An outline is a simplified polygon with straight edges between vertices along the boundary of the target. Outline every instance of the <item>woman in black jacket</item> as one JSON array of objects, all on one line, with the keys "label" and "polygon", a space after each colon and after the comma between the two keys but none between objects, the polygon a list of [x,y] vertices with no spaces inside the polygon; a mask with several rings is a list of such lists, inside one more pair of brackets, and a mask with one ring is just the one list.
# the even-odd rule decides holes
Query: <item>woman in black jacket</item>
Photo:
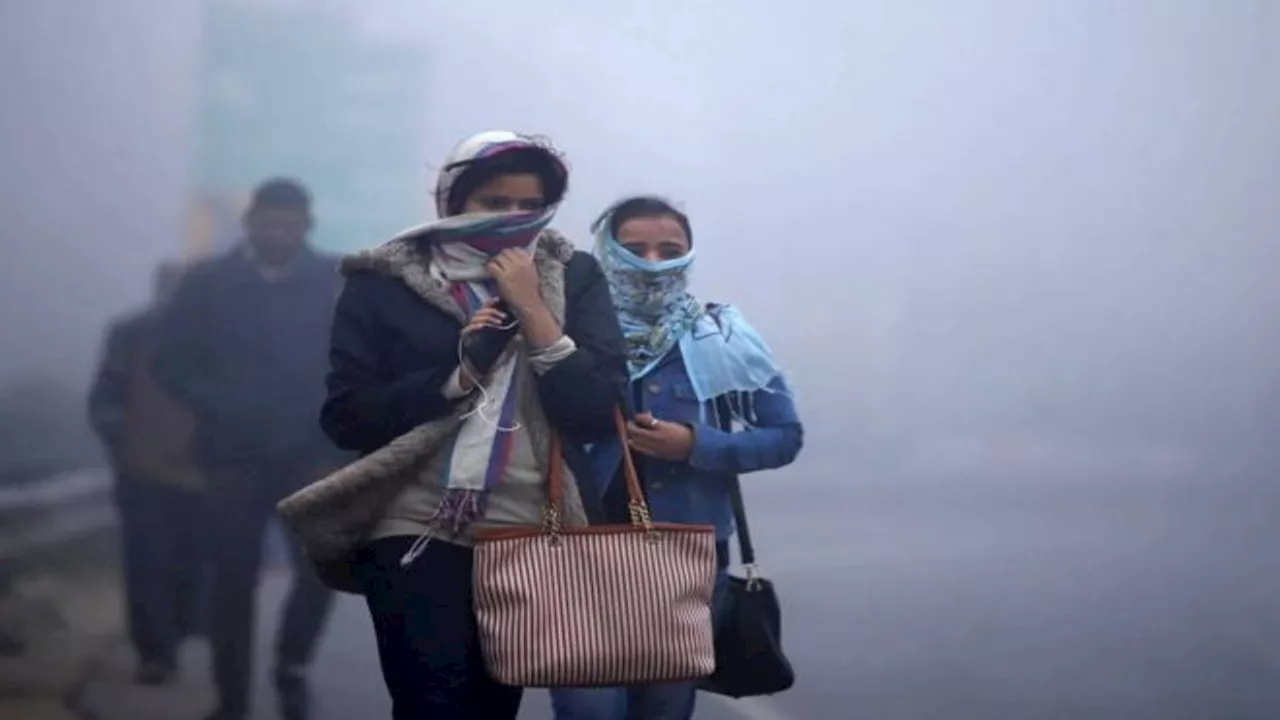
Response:
[{"label": "woman in black jacket", "polygon": [[[595,259],[547,227],[567,187],[567,170],[555,152],[541,143],[507,132],[488,132],[470,138],[457,146],[440,174],[436,201],[442,220],[406,232],[377,249],[349,258],[344,264],[347,281],[336,308],[323,428],[339,446],[366,456],[343,472],[352,487],[394,487],[385,499],[364,499],[377,508],[355,554],[356,587],[365,594],[376,629],[381,663],[397,720],[498,720],[517,717],[522,689],[499,685],[488,676],[481,660],[471,602],[472,530],[483,527],[540,524],[544,505],[544,467],[553,430],[570,446],[597,441],[613,432],[613,408],[626,378],[624,348],[607,284]],[[586,511],[574,483],[566,483],[566,523],[587,524]]]}]

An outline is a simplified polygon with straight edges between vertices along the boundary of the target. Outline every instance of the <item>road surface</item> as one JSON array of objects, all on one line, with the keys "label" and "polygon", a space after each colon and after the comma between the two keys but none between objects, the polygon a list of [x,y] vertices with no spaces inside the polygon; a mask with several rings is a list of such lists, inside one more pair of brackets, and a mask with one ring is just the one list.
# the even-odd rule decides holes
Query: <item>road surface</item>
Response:
[{"label": "road surface", "polygon": [[[1054,486],[952,482],[878,484],[851,479],[841,486],[747,485],[764,570],[776,581],[785,601],[785,643],[801,677],[795,690],[770,700],[731,704],[704,699],[697,717],[706,720],[818,720],[831,717],[887,720],[1272,720],[1280,715],[1280,528],[1280,495],[1265,486],[1104,482]],[[314,672],[322,720],[389,717],[367,617],[358,598],[344,597],[339,603]],[[282,584],[276,578],[264,585],[262,649],[265,658]],[[523,719],[549,719],[544,693],[527,694]],[[258,692],[259,718],[273,718],[269,694]]]}]

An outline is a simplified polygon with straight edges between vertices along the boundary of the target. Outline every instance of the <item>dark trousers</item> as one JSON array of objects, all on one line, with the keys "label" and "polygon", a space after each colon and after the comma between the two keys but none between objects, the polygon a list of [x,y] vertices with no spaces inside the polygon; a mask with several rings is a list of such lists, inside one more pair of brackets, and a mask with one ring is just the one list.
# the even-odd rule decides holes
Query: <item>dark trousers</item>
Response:
[{"label": "dark trousers", "polygon": [[185,638],[202,629],[200,614],[207,575],[206,534],[202,495],[149,480],[121,477],[116,488],[116,503],[120,516],[127,622],[130,639],[140,661],[174,666],[178,647]]},{"label": "dark trousers", "polygon": [[[263,546],[269,521],[275,516],[275,504],[291,492],[316,479],[321,470],[313,463],[266,461],[205,468],[210,487],[209,498],[213,568],[210,633],[214,657],[214,671],[221,709],[230,714],[246,714],[252,681],[256,598],[263,558]],[[310,664],[333,599],[332,592],[319,581],[298,545],[289,538],[295,574],[282,613],[275,658],[277,670],[300,668]]]},{"label": "dark trousers", "polygon": [[472,579],[473,557],[471,549],[440,541],[432,541],[411,565],[403,568],[399,562],[414,542],[414,537],[392,537],[373,542],[361,552],[360,571],[375,629],[383,676],[393,701],[393,720],[514,720],[518,715],[523,689],[500,684],[490,677],[483,664],[472,602]]}]

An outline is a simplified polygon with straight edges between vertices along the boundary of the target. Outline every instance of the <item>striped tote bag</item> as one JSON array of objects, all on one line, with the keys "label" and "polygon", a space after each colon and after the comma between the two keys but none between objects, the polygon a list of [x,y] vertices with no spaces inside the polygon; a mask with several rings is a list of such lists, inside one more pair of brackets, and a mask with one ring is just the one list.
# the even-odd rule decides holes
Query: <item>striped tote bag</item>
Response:
[{"label": "striped tote bag", "polygon": [[518,687],[593,687],[701,679],[712,674],[715,667],[711,605],[716,565],[713,527],[652,522],[625,436],[625,421],[619,412],[614,419],[623,438],[623,468],[629,500],[630,524],[561,527],[564,469],[559,438],[553,435],[547,474],[547,503],[542,527],[477,531],[473,580],[475,610],[483,656],[490,675],[499,682]]}]

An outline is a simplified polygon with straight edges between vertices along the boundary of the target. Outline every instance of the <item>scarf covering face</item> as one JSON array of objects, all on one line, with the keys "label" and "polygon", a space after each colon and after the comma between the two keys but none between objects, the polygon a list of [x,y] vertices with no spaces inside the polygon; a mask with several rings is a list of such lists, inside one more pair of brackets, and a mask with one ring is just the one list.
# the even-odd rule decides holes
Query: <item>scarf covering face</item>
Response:
[{"label": "scarf covering face", "polygon": [[726,397],[736,420],[751,424],[750,397],[757,391],[774,391],[783,375],[766,343],[735,307],[724,305],[705,307],[688,291],[688,278],[696,255],[694,250],[679,258],[655,262],[639,257],[621,245],[609,230],[612,209],[631,198],[624,198],[604,213],[591,228],[596,235],[596,252],[609,285],[627,347],[629,371],[632,382],[647,375],[678,345],[692,387],[706,414],[713,399]]},{"label": "scarf covering face", "polygon": [[[444,283],[463,314],[469,318],[489,299],[497,297],[497,289],[485,266],[496,255],[508,248],[519,248],[534,253],[539,236],[554,217],[558,204],[537,212],[479,213],[446,216],[450,189],[472,161],[512,150],[535,148],[546,151],[563,173],[565,169],[553,150],[530,139],[505,131],[490,131],[466,139],[451,151],[439,176],[436,196],[440,220],[401,233],[398,237],[412,237],[430,247],[432,276]],[[515,351],[504,353],[484,383],[482,408],[465,419],[451,445],[443,449],[449,456],[439,481],[444,489],[442,501],[431,524],[453,537],[457,537],[473,522],[484,517],[489,492],[504,479],[512,453],[516,432],[523,432],[516,414],[522,384],[532,380],[522,339],[518,336],[512,341]]]},{"label": "scarf covering face", "polygon": [[448,214],[450,193],[455,183],[473,162],[509,151],[535,149],[545,152],[552,161],[552,167],[563,176],[567,176],[567,168],[550,144],[507,131],[489,131],[474,135],[458,144],[449,154],[438,176],[436,193],[436,207],[440,220],[413,227],[400,233],[391,240],[412,239],[429,247],[432,258],[433,272],[448,283],[486,281],[490,278],[485,266],[494,256],[509,248],[521,248],[532,253],[536,248],[537,238],[555,216],[558,204],[533,212]]},{"label": "scarf covering face", "polygon": [[649,373],[692,328],[703,312],[702,306],[688,290],[689,275],[695,259],[694,250],[681,257],[663,261],[652,261],[639,257],[621,245],[609,230],[610,211],[593,226],[596,236],[596,251],[611,291],[626,345],[630,377],[633,381]]}]

